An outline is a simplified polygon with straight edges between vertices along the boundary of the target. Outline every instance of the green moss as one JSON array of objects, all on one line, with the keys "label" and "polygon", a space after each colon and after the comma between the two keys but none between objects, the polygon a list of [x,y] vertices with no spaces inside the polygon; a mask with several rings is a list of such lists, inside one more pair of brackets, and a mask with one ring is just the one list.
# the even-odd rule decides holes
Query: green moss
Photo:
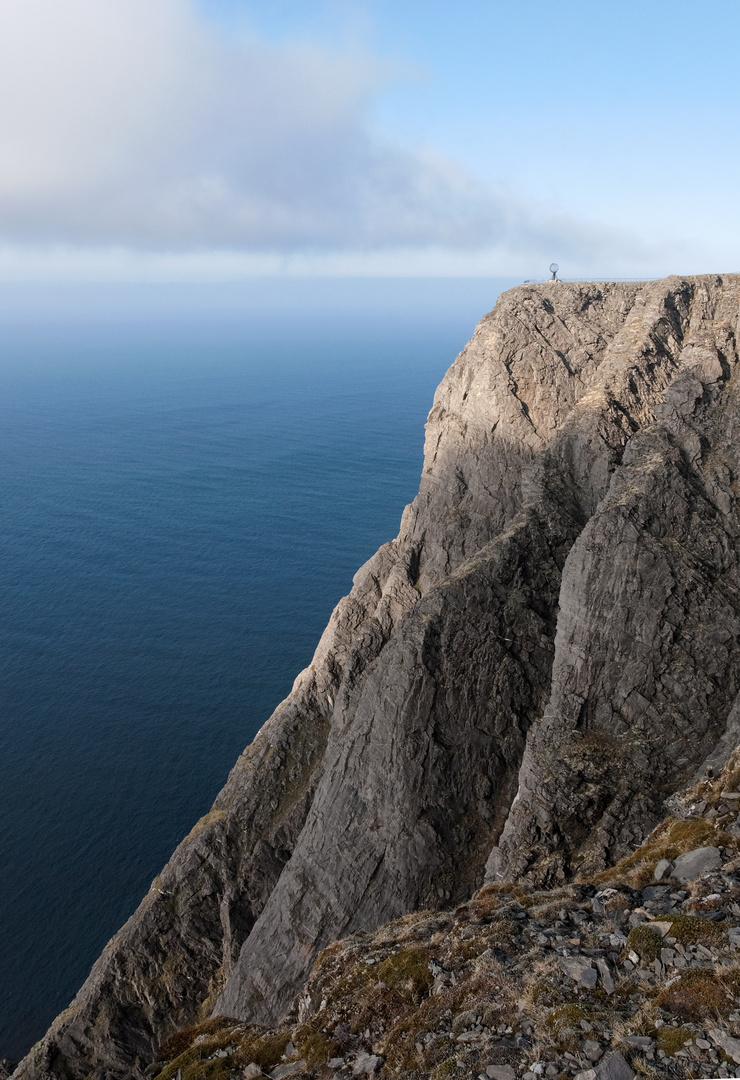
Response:
[{"label": "green moss", "polygon": [[[249,1059],[244,1061],[245,1065],[254,1060],[265,1072],[277,1065],[281,1059],[288,1041],[286,1034],[265,1035],[251,1042],[248,1048]],[[245,1045],[244,1050],[248,1050]]]},{"label": "green moss", "polygon": [[[260,1034],[259,1029],[247,1027],[227,1018],[213,1018],[198,1026],[176,1034],[168,1039],[160,1051],[160,1057],[171,1054],[183,1045],[183,1050],[173,1058],[169,1058],[168,1064],[159,1075],[158,1080],[175,1080],[180,1069],[182,1080],[231,1080],[234,1069],[240,1069],[254,1061],[266,1072],[280,1062],[288,1039],[286,1034]],[[228,1056],[213,1058],[216,1050],[228,1050]]]},{"label": "green moss", "polygon": [[322,1032],[313,1032],[303,1039],[298,1046],[298,1052],[300,1057],[305,1060],[308,1067],[313,1068],[320,1065],[324,1065],[331,1058],[338,1055],[339,1045]]},{"label": "green moss", "polygon": [[207,1020],[200,1024],[175,1032],[164,1041],[159,1050],[158,1056],[161,1060],[170,1061],[182,1054],[191,1047],[196,1038],[202,1035],[214,1035],[227,1029],[233,1029],[238,1021],[225,1017],[218,1017]]},{"label": "green moss", "polygon": [[670,817],[659,825],[641,846],[614,866],[595,876],[592,881],[597,884],[608,884],[623,882],[639,887],[648,884],[652,879],[654,869],[661,859],[674,860],[680,855],[701,846],[722,844],[735,847],[735,838],[715,828],[713,822],[704,818],[681,820]]},{"label": "green moss", "polygon": [[544,1017],[544,1027],[559,1052],[575,1050],[579,1046],[583,1036],[580,1026],[581,1021],[590,1019],[592,1015],[588,1010],[576,1003],[569,1003],[552,1008]]},{"label": "green moss", "polygon": [[683,1049],[687,1041],[693,1038],[693,1033],[690,1029],[683,1026],[674,1027],[667,1025],[658,1030],[656,1038],[657,1049],[663,1050],[666,1055],[673,1056],[679,1050]]},{"label": "green moss", "polygon": [[429,959],[427,953],[419,948],[402,949],[395,954],[389,956],[377,967],[378,979],[390,989],[394,990],[407,1000],[417,1002],[427,995],[433,984],[433,980],[429,967]]},{"label": "green moss", "polygon": [[435,1067],[431,1074],[431,1080],[447,1080],[459,1076],[459,1072],[456,1057],[450,1057]]},{"label": "green moss", "polygon": [[659,958],[663,942],[660,934],[644,923],[633,928],[628,936],[624,951],[625,955],[632,949],[645,963],[650,963]]},{"label": "green moss", "polygon": [[683,945],[699,944],[708,945],[720,945],[726,942],[725,928],[714,922],[698,917],[682,915],[672,921],[670,935]]}]

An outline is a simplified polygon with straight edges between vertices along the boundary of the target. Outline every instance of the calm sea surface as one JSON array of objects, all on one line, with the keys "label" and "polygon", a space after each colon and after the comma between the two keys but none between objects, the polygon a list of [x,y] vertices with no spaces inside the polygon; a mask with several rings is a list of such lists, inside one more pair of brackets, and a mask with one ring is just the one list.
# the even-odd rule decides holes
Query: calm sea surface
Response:
[{"label": "calm sea surface", "polygon": [[20,1057],[71,999],[107,940],[128,917],[179,840],[209,807],[236,758],[309,661],[333,606],[349,589],[356,568],[397,531],[401,511],[417,490],[423,447],[423,426],[436,385],[497,291],[477,282],[477,290],[431,319],[371,312],[362,317],[235,319],[52,321],[0,325],[0,761],[0,1056]]}]

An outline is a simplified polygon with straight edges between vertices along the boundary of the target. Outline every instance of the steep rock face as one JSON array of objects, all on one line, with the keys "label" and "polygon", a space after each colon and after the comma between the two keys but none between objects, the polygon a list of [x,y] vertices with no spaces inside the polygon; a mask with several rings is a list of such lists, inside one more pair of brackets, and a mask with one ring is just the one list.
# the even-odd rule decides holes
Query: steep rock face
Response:
[{"label": "steep rock face", "polygon": [[404,514],[400,534],[357,573],[352,593],[337,606],[312,663],[239,761],[210,813],[181,845],[131,920],[107,947],[78,996],[16,1072],[17,1078],[137,1077],[157,1046],[174,1028],[214,1012],[270,1023],[288,1010],[319,948],[354,929],[374,927],[411,909],[468,897],[487,875],[555,879],[613,862],[662,816],[661,800],[685,782],[709,755],[729,754],[738,725],[740,596],[736,555],[738,450],[737,326],[740,278],[705,277],[642,283],[524,285],[502,296],[440,385],[429,418],[420,493]]}]

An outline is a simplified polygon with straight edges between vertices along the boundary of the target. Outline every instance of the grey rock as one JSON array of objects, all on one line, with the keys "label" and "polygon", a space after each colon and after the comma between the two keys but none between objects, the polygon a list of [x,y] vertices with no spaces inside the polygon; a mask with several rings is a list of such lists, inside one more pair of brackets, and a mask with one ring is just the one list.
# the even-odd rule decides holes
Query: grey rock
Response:
[{"label": "grey rock", "polygon": [[597,959],[596,964],[601,980],[602,987],[608,996],[615,992],[615,986],[612,975],[608,963],[602,959]]},{"label": "grey rock", "polygon": [[264,1075],[260,1066],[253,1062],[247,1065],[244,1069],[242,1074],[243,1080],[256,1080],[256,1078]]},{"label": "grey rock", "polygon": [[655,1045],[655,1041],[650,1036],[628,1036],[623,1037],[621,1041],[626,1045],[633,1048],[642,1049],[650,1049]]},{"label": "grey rock", "polygon": [[596,1067],[595,1074],[596,1080],[634,1080],[634,1073],[620,1052],[615,1052],[602,1060]]},{"label": "grey rock", "polygon": [[665,898],[670,892],[670,886],[652,886],[642,890],[642,898],[643,902],[661,900]]},{"label": "grey rock", "polygon": [[341,1068],[345,1064],[345,1059],[341,1057],[330,1058],[327,1064],[329,1069],[334,1070]]},{"label": "grey rock", "polygon": [[379,1070],[383,1063],[383,1058],[377,1055],[362,1053],[357,1058],[352,1069],[352,1075],[357,1076],[372,1075]]},{"label": "grey rock", "polygon": [[459,1034],[466,1029],[471,1027],[478,1023],[478,1018],[475,1012],[469,1010],[465,1010],[455,1015],[452,1024],[452,1030],[454,1034]]},{"label": "grey rock", "polygon": [[650,923],[650,928],[661,935],[662,939],[669,935],[672,925],[670,921],[655,920]]},{"label": "grey rock", "polygon": [[[333,940],[422,908],[464,901],[486,877],[548,883],[600,871],[629,851],[663,816],[663,802],[712,756],[716,767],[740,739],[740,543],[736,478],[740,473],[739,276],[708,276],[648,282],[523,285],[503,295],[440,384],[429,416],[420,491],[402,517],[399,534],[357,572],[351,593],[338,604],[311,663],[234,768],[213,809],[184,840],[131,919],[107,946],[78,995],[16,1071],[16,1080],[141,1080],[142,1065],[172,1030],[210,1012],[273,1025],[290,1007],[319,951]],[[171,969],[181,973],[177,985],[160,976]],[[320,1004],[301,998],[304,1016]]]},{"label": "grey rock", "polygon": [[708,871],[720,868],[722,864],[721,854],[716,847],[709,846],[690,851],[674,860],[673,876],[678,880],[684,882],[696,879],[704,873]]},{"label": "grey rock", "polygon": [[285,1080],[289,1077],[297,1074],[304,1070],[305,1066],[305,1061],[300,1061],[277,1066],[268,1075],[274,1080]]},{"label": "grey rock", "polygon": [[656,866],[654,872],[654,880],[659,881],[669,873],[672,865],[671,861],[666,859],[661,859]]},{"label": "grey rock", "polygon": [[734,1038],[720,1029],[712,1029],[708,1033],[713,1042],[717,1045],[734,1061],[740,1065],[740,1039]]},{"label": "grey rock", "polygon": [[515,1080],[516,1075],[512,1066],[507,1065],[490,1064],[486,1066],[486,1074],[489,1080]]},{"label": "grey rock", "polygon": [[558,957],[558,964],[563,972],[580,985],[587,985],[593,976],[594,981],[592,985],[594,986],[597,974],[593,967],[592,962],[589,958],[581,956],[570,956],[568,957]]},{"label": "grey rock", "polygon": [[582,1044],[582,1050],[588,1059],[595,1062],[603,1055],[603,1048],[599,1042],[595,1040],[585,1040]]}]

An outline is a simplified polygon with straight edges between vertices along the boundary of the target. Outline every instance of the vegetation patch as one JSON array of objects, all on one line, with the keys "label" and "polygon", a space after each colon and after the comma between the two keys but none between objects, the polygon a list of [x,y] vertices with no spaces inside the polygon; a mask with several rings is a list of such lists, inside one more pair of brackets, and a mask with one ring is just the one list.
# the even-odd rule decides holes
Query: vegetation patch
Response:
[{"label": "vegetation patch", "polygon": [[544,1018],[544,1027],[548,1035],[559,1051],[573,1051],[577,1049],[583,1036],[581,1021],[589,1022],[592,1017],[590,1012],[580,1004],[571,1002],[551,1009]]},{"label": "vegetation patch", "polygon": [[327,1061],[339,1053],[339,1044],[324,1033],[319,1031],[314,1031],[301,1038],[299,1032],[298,1041],[298,1056],[305,1061],[307,1066],[310,1070],[320,1065],[325,1065]]},{"label": "vegetation patch", "polygon": [[201,1036],[214,1035],[227,1029],[232,1029],[240,1023],[233,1019],[225,1017],[215,1017],[207,1020],[197,1025],[176,1032],[163,1042],[159,1050],[159,1058],[166,1061],[171,1061],[176,1057],[188,1050],[196,1039]]},{"label": "vegetation patch", "polygon": [[663,1051],[668,1056],[674,1056],[677,1051],[684,1049],[687,1042],[693,1039],[694,1032],[689,1028],[683,1026],[675,1027],[669,1025],[665,1025],[658,1030],[656,1034],[656,1048]]},{"label": "vegetation patch", "polygon": [[629,934],[623,952],[623,959],[632,949],[644,963],[650,963],[659,958],[663,942],[661,935],[647,924],[641,924],[632,928]]},{"label": "vegetation patch", "polygon": [[391,989],[397,992],[402,998],[410,1003],[417,1003],[427,995],[433,984],[433,978],[429,968],[429,954],[421,948],[402,949],[386,958],[377,969],[378,979]]},{"label": "vegetation patch", "polygon": [[702,944],[706,946],[720,946],[726,941],[726,928],[715,922],[703,918],[686,915],[680,915],[672,921],[670,935],[683,945]]},{"label": "vegetation patch", "polygon": [[656,1000],[657,1005],[666,1010],[679,1019],[688,1022],[696,1022],[718,1015],[727,1016],[734,1006],[726,988],[718,979],[713,970],[691,968],[681,973],[678,979],[660,992]]}]

